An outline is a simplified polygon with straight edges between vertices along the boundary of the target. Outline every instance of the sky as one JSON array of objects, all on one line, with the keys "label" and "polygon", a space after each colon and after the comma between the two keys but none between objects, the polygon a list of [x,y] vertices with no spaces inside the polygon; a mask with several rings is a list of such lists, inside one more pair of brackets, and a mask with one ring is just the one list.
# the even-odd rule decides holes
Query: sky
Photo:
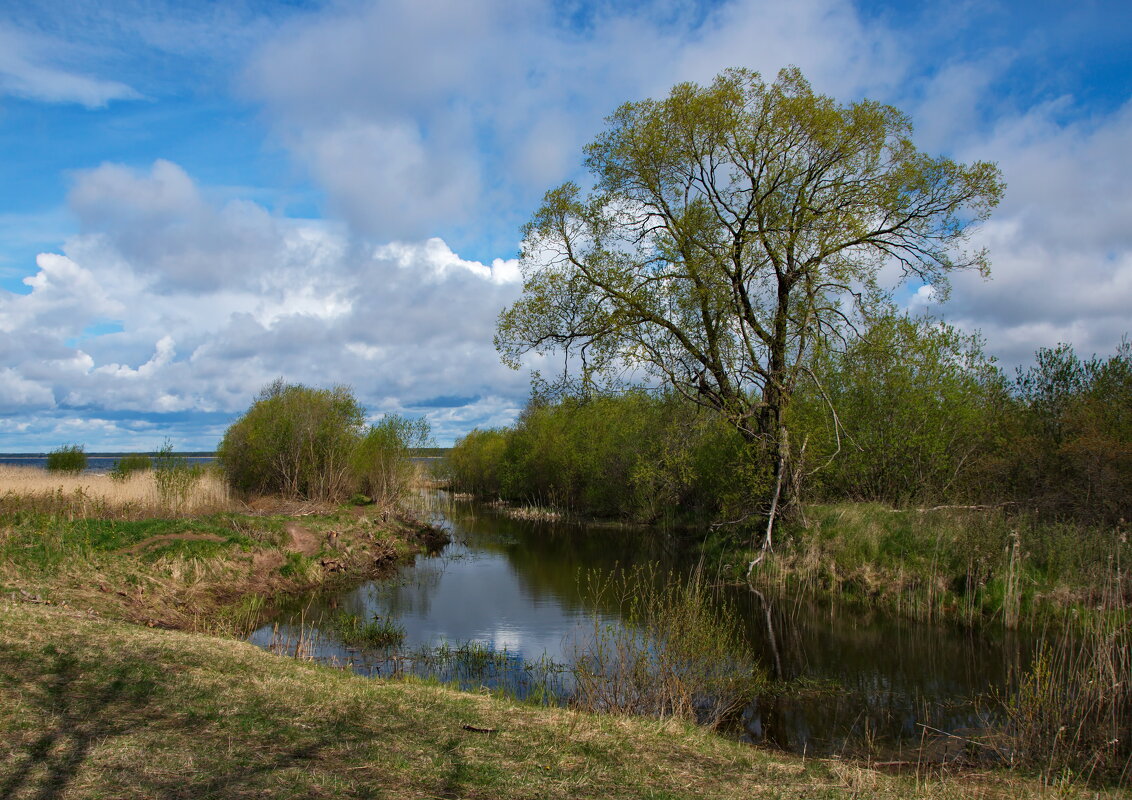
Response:
[{"label": "sky", "polygon": [[1068,341],[1083,355],[1112,353],[1132,325],[1132,2],[783,0],[452,0],[165,2],[161,0],[0,0],[0,452],[39,452],[76,442],[93,451],[154,449],[167,438],[180,450],[210,450],[263,386],[277,378],[313,386],[348,385],[375,420],[388,413],[427,417],[440,446],[472,428],[510,424],[529,394],[529,371],[505,368],[491,344],[498,313],[520,296],[519,232],[549,188],[585,177],[581,152],[621,102],[665,95],[679,81],[706,83],[728,66],[756,69],[770,80],[784,66],[797,65],[818,91],[848,103],[865,97],[894,105],[912,116],[917,146],[934,155],[998,162],[1007,184],[1005,199],[974,239],[991,250],[992,278],[959,274],[945,303],[917,284],[896,288],[901,302],[981,335],[1008,373],[1031,362],[1036,349]]}]

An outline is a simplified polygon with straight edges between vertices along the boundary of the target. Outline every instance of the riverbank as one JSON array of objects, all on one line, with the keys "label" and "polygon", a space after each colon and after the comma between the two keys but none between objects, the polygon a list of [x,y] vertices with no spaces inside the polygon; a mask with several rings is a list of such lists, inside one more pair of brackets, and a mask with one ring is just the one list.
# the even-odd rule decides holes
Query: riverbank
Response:
[{"label": "riverbank", "polygon": [[867,502],[805,505],[802,515],[777,526],[773,553],[755,551],[720,532],[706,544],[708,560],[719,562],[730,579],[740,582],[753,581],[759,588],[782,590],[873,607],[914,619],[1011,628],[1035,628],[1071,620],[1110,618],[1126,621],[1132,592],[1132,545],[1127,524],[1104,528],[1039,520],[1032,515],[1003,507],[967,506],[897,509]]},{"label": "riverbank", "polygon": [[332,797],[633,798],[907,798],[1122,797],[1120,792],[1077,791],[1073,786],[1047,786],[1012,775],[989,773],[895,775],[838,760],[805,759],[751,748],[682,723],[536,708],[502,699],[413,682],[388,682],[273,655],[241,642],[181,632],[146,629],[79,611],[0,600],[0,797]]},{"label": "riverbank", "polygon": [[[276,601],[287,596],[389,573],[397,562],[444,542],[444,534],[410,517],[368,507],[332,507],[264,499],[238,507],[203,484],[176,507],[137,500],[143,490],[128,483],[113,486],[117,493],[101,494],[84,485],[73,489],[35,492],[10,489],[0,497],[0,597],[73,609],[148,626],[244,636]],[[190,515],[186,509],[205,509]]]}]

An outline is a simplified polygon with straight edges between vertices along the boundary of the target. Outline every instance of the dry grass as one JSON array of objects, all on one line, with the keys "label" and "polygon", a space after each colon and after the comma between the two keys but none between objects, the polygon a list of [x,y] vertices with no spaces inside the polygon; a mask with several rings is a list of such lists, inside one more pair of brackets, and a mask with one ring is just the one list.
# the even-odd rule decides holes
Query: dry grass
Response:
[{"label": "dry grass", "polygon": [[213,470],[205,470],[183,502],[175,498],[164,497],[159,493],[152,471],[134,473],[123,481],[116,481],[107,473],[84,472],[76,475],[47,472],[36,467],[0,465],[0,500],[5,508],[52,512],[70,512],[79,517],[94,516],[136,517],[143,515],[178,514],[193,515],[231,510],[235,505],[221,476]]},{"label": "dry grass", "polygon": [[61,610],[0,602],[0,795],[6,798],[187,797],[234,798],[330,797],[431,798],[606,798],[719,798],[930,799],[1122,797],[1122,792],[1087,792],[1069,784],[1050,786],[1002,774],[896,776],[837,760],[806,759],[757,750],[681,723],[538,708],[415,682],[391,683],[275,656],[238,642],[113,623]]}]

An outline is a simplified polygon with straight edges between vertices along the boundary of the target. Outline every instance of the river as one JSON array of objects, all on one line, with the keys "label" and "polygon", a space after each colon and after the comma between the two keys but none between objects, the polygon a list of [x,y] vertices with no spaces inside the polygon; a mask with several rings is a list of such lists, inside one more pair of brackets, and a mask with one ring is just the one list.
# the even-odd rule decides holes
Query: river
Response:
[{"label": "river", "polygon": [[[437,554],[421,556],[389,580],[368,582],[345,591],[299,599],[249,637],[255,644],[349,666],[362,674],[387,675],[411,672],[470,687],[504,688],[514,694],[551,702],[571,693],[571,677],[553,667],[571,662],[576,644],[592,630],[595,614],[600,624],[617,624],[616,609],[592,608],[584,576],[651,563],[686,575],[694,566],[692,550],[675,537],[653,531],[617,527],[573,525],[513,520],[488,507],[449,501],[433,508],[434,520],[449,531],[453,541]],[[913,622],[878,613],[796,597],[760,595],[745,587],[730,587],[726,596],[737,606],[762,667],[792,688],[760,698],[745,710],[735,729],[743,739],[816,755],[842,754],[915,759],[922,744],[930,741],[936,757],[951,753],[962,741],[944,734],[977,733],[985,723],[989,697],[1028,663],[1032,643],[1016,635]],[[405,640],[394,652],[347,647],[324,622],[339,612],[391,619],[405,630]]]}]

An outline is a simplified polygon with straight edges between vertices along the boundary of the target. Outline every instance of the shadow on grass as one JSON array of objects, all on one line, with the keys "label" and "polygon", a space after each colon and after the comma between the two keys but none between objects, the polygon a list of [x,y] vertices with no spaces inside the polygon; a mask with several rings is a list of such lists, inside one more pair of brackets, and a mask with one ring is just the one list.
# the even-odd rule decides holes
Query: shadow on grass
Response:
[{"label": "shadow on grass", "polygon": [[[207,748],[210,732],[203,729],[206,717],[186,717],[181,706],[166,694],[168,666],[135,660],[116,668],[84,662],[50,645],[39,655],[0,650],[0,684],[21,697],[23,713],[32,719],[37,736],[22,748],[12,749],[6,761],[0,761],[0,798],[30,798],[52,800],[85,792],[74,783],[90,783],[89,794],[116,797],[115,783],[124,795],[167,798],[254,797],[263,789],[256,778],[290,768],[307,769],[326,748],[341,744],[345,737],[326,729],[280,748],[278,741],[257,743],[255,734],[240,742],[241,753],[234,759],[194,765],[194,740]],[[91,763],[92,751],[104,753],[116,738],[144,732],[143,741],[165,741],[171,752],[185,753],[184,768],[158,775],[144,759],[123,763]]]},{"label": "shadow on grass", "polygon": [[[18,765],[0,784],[0,797],[13,797],[34,782],[39,784],[37,793],[31,796],[43,799],[61,797],[84,763],[94,743],[121,735],[137,724],[151,698],[153,683],[146,681],[129,681],[126,675],[118,675],[101,687],[84,687],[80,682],[81,673],[78,661],[48,646],[44,653],[44,661],[52,660],[41,672],[43,689],[38,700],[42,720],[53,720],[53,725],[28,746],[23,756],[15,759]],[[17,677],[5,669],[5,679]]]}]

